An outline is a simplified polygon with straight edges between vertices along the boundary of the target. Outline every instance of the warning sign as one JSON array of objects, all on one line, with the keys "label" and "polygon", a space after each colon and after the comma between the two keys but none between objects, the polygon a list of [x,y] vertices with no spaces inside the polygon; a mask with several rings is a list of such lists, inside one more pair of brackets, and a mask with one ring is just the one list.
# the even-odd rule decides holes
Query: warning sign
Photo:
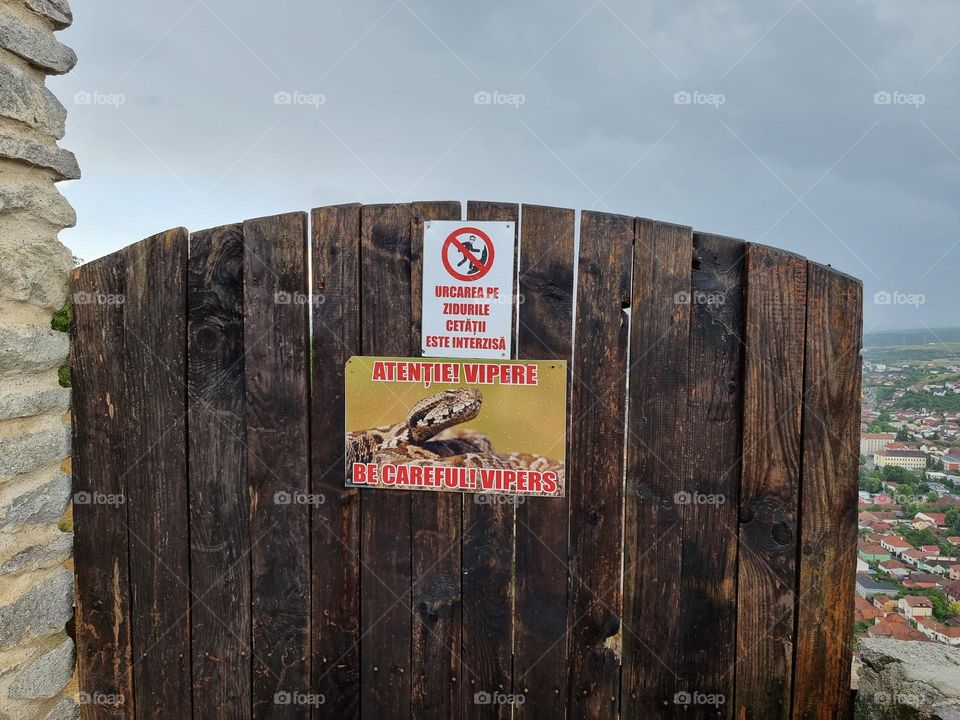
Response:
[{"label": "warning sign", "polygon": [[566,363],[561,361],[490,361],[405,358],[352,357],[345,367],[346,429],[346,485],[354,487],[466,492],[495,495],[563,496],[565,491]]},{"label": "warning sign", "polygon": [[512,222],[432,221],[425,223],[423,257],[422,351],[425,356],[442,357],[509,358],[511,351],[511,333],[514,275],[514,248],[515,228]]}]

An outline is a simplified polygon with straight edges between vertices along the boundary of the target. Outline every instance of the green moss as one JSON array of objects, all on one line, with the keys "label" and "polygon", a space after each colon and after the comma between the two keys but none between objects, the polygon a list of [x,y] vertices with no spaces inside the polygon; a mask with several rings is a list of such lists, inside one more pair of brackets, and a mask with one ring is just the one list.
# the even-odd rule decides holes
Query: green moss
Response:
[{"label": "green moss", "polygon": [[71,368],[67,365],[62,365],[58,370],[58,381],[60,386],[66,388],[72,388],[71,377]]},{"label": "green moss", "polygon": [[53,313],[51,320],[51,326],[53,330],[64,332],[69,332],[72,318],[71,308],[69,304],[65,304],[61,309]]}]

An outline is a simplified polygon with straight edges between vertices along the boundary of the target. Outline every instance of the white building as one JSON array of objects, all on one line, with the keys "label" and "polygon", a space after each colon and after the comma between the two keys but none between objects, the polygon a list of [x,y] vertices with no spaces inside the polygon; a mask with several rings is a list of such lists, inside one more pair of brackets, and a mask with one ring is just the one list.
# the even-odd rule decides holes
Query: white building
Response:
[{"label": "white building", "polygon": [[860,454],[867,456],[873,455],[877,452],[882,450],[888,445],[896,441],[896,433],[861,433],[860,446]]}]

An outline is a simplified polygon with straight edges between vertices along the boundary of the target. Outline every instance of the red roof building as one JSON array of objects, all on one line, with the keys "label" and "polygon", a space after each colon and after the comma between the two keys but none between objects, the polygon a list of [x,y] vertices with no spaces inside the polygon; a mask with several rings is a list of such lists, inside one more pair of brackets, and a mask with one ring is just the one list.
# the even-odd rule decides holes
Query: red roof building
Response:
[{"label": "red roof building", "polygon": [[921,617],[917,619],[917,629],[925,635],[939,642],[946,644],[955,646],[960,645],[960,626],[948,626],[943,624],[931,617]]},{"label": "red roof building", "polygon": [[858,595],[855,598],[855,609],[854,618],[855,622],[868,621],[881,616],[881,612],[871,603]]},{"label": "red roof building", "polygon": [[921,573],[917,572],[912,574],[902,582],[904,588],[911,589],[930,589],[939,587],[943,579],[931,573]]},{"label": "red roof building", "polygon": [[868,637],[885,637],[900,640],[933,641],[932,639],[909,625],[906,619],[899,615],[895,614],[892,614],[876,619],[875,624],[867,630]]},{"label": "red roof building", "polygon": [[934,525],[939,528],[941,527],[945,527],[946,521],[945,513],[921,513],[916,514],[914,518],[915,522],[920,521]]}]

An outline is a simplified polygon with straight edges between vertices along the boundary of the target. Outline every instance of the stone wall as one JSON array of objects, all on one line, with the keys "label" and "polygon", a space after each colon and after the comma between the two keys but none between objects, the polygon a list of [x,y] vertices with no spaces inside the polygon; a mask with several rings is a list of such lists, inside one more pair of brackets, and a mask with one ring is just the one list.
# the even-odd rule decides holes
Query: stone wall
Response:
[{"label": "stone wall", "polygon": [[67,272],[72,265],[72,254],[56,239],[60,230],[75,223],[74,211],[56,189],[55,182],[80,176],[74,155],[56,145],[64,132],[65,108],[45,86],[46,75],[68,72],[77,61],[73,51],[55,39],[55,31],[68,26],[73,18],[66,0],[0,0],[0,720],[77,717],[74,643],[69,633],[74,601],[73,577],[71,561],[69,391],[58,383],[58,368],[67,361],[68,336],[51,328],[51,315],[65,304]]},{"label": "stone wall", "polygon": [[960,720],[960,648],[932,642],[903,641],[881,638],[861,638],[860,643],[862,665],[859,670],[859,681],[856,710],[857,720]]}]

